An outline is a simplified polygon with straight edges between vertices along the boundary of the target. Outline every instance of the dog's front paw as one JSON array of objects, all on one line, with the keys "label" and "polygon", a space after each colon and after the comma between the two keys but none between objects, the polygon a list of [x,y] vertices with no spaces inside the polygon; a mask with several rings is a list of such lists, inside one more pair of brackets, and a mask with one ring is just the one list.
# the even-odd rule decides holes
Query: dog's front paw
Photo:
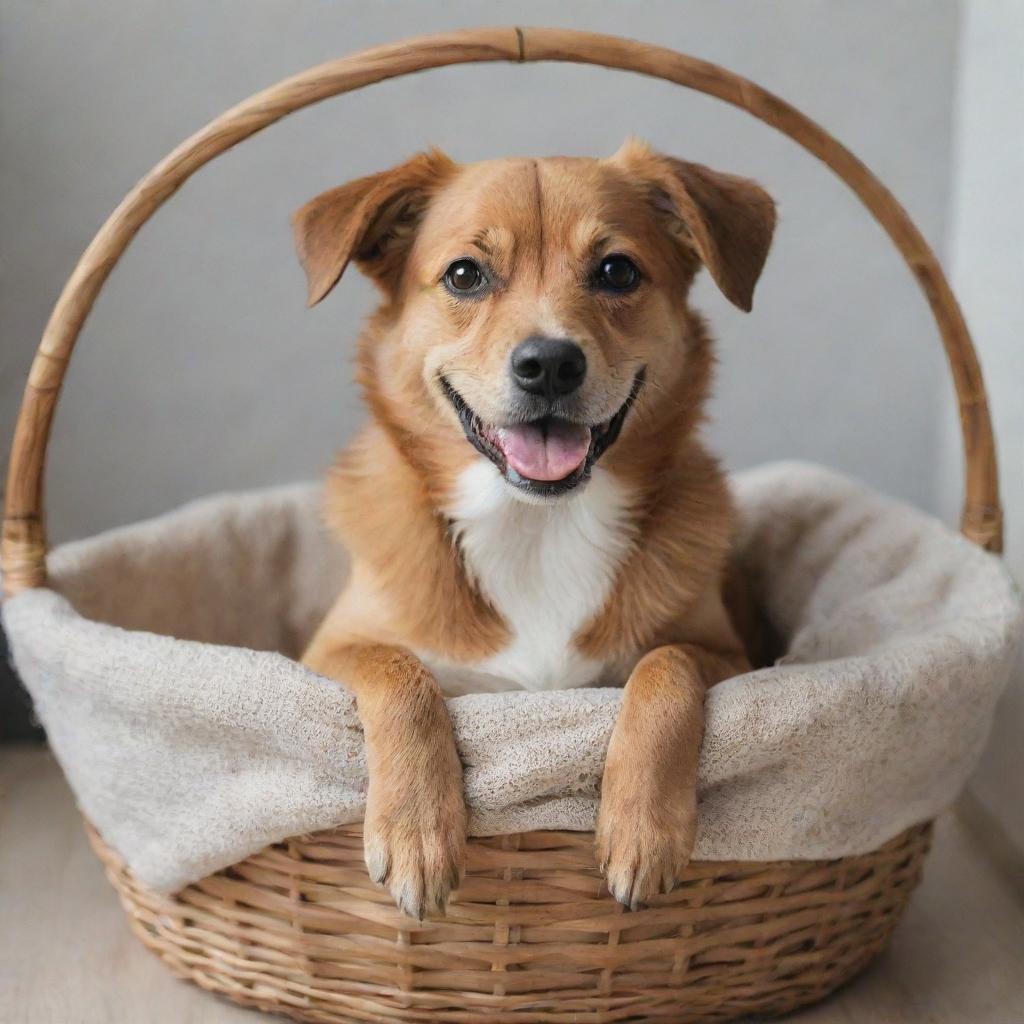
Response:
[{"label": "dog's front paw", "polygon": [[444,912],[450,893],[458,887],[464,871],[467,817],[461,789],[450,786],[444,791],[437,784],[426,787],[432,792],[408,792],[384,799],[369,798],[364,826],[364,857],[369,875],[374,882],[387,886],[398,907],[407,915],[422,920],[427,914]]},{"label": "dog's front paw", "polygon": [[633,910],[640,908],[654,895],[671,892],[689,861],[696,837],[696,790],[660,794],[654,786],[647,787],[639,780],[626,781],[617,777],[618,773],[606,770],[602,788],[602,798],[596,831],[596,851],[599,866],[606,878],[608,889],[617,900]]}]

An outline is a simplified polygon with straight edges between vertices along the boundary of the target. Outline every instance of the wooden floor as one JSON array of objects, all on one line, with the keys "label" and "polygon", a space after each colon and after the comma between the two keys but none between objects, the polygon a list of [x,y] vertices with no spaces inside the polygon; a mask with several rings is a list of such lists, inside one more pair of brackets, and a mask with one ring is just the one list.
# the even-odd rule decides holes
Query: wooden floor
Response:
[{"label": "wooden floor", "polygon": [[[172,977],[130,934],[116,899],[87,845],[70,795],[51,756],[41,748],[0,748],[0,1024],[253,1024],[261,1015],[234,1007]],[[889,951],[864,976],[826,1002],[788,1019],[808,1024],[1024,1024],[1024,892],[1016,866],[985,854],[964,819],[950,815],[940,823],[923,884]]]}]

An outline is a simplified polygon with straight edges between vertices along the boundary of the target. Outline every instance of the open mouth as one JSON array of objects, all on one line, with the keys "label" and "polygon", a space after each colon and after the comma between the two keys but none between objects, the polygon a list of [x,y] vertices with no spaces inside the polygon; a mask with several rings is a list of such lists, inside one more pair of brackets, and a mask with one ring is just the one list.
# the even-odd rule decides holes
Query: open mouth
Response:
[{"label": "open mouth", "polygon": [[592,426],[553,416],[545,416],[535,420],[501,427],[484,422],[445,378],[441,378],[442,387],[457,413],[466,436],[470,443],[496,466],[509,484],[534,495],[554,496],[567,492],[587,480],[595,463],[617,439],[625,418],[644,384],[645,370],[641,369],[635,376],[629,395],[614,415],[608,421]]}]

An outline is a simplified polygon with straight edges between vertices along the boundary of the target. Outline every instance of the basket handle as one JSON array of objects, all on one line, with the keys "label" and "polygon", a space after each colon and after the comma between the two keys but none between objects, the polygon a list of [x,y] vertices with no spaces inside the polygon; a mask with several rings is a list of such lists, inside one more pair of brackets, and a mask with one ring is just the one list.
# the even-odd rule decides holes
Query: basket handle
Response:
[{"label": "basket handle", "polygon": [[465,63],[558,61],[598,65],[659,78],[715,97],[746,111],[786,135],[830,167],[860,199],[896,246],[927,298],[944,345],[959,404],[965,456],[965,496],[960,528],[969,539],[994,552],[1001,549],[1002,523],[993,435],[980,367],[962,313],[933,252],[900,204],[864,164],[812,120],[759,86],[720,67],[664,48],[621,38],[560,29],[510,27],[467,30],[418,38],[367,50],[309,69],[253,96],[224,113],[179,146],[147,174],[123,199],[82,255],[55,305],[33,362],[15,430],[8,475],[1,552],[6,594],[46,584],[46,542],[43,512],[43,482],[46,454],[60,389],[75,342],[106,279],[140,227],[199,168],[233,146],[290,113],[324,99],[385,80],[428,69]]}]

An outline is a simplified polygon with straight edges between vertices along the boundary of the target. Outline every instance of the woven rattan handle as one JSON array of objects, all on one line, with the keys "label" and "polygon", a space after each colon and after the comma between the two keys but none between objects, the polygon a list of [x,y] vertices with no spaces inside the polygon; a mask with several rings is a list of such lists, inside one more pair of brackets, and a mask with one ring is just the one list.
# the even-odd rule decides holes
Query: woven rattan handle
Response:
[{"label": "woven rattan handle", "polygon": [[228,111],[175,149],[131,190],[93,239],[70,277],[52,313],[32,365],[15,432],[8,474],[2,544],[2,560],[7,594],[46,584],[46,543],[43,513],[43,484],[46,453],[59,392],[75,342],[105,280],[141,226],[196,170],[229,148],[290,113],[323,99],[417,71],[462,63],[560,61],[600,65],[660,78],[716,97],[746,111],[785,134],[823,161],[853,190],[889,236],[918,281],[930,305],[944,345],[957,394],[964,441],[966,484],[961,527],[966,537],[993,551],[1001,548],[1001,517],[993,436],[981,372],[962,314],[932,251],[899,203],[863,164],[819,126],[786,103],[743,78],[711,64],[661,48],[620,38],[558,29],[497,28],[468,30],[421,38],[368,50],[311,69],[264,90]]}]

